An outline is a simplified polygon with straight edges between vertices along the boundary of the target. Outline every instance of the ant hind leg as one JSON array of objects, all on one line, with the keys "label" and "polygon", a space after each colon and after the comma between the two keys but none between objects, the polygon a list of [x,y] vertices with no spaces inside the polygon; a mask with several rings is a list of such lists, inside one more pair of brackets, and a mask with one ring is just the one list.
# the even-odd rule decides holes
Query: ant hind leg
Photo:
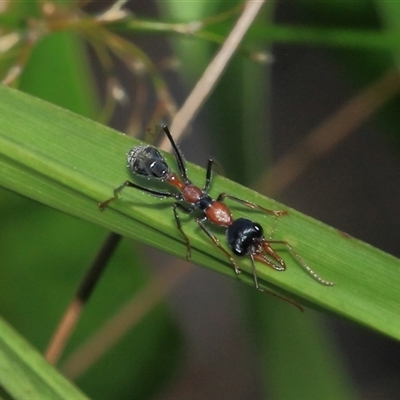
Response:
[{"label": "ant hind leg", "polygon": [[211,158],[209,158],[207,166],[206,175],[206,179],[205,184],[203,188],[204,191],[207,192],[209,191],[213,175],[213,172],[216,168],[220,174],[224,175],[222,168],[219,164],[218,162]]},{"label": "ant hind leg", "polygon": [[124,188],[129,187],[137,189],[143,191],[152,195],[156,197],[165,198],[169,197],[177,200],[181,200],[180,194],[169,192],[160,191],[152,189],[147,188],[136,184],[128,180],[122,184],[118,187],[114,189],[114,196],[110,198],[105,201],[99,203],[100,210],[103,210],[107,207],[109,203],[117,199],[119,194]]},{"label": "ant hind leg", "polygon": [[118,198],[118,194],[126,187],[133,186],[131,187],[135,187],[133,183],[129,181],[126,181],[118,187],[114,189],[114,196],[104,201],[99,203],[99,207],[102,211],[107,207],[109,203],[117,199]]}]

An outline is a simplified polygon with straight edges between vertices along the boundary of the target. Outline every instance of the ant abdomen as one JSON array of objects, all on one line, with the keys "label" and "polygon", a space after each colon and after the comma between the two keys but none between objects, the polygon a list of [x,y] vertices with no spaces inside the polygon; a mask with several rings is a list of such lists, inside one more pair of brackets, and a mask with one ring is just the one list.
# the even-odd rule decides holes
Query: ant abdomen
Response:
[{"label": "ant abdomen", "polygon": [[169,168],[166,162],[160,152],[155,148],[151,146],[145,145],[137,146],[131,149],[127,155],[128,165],[132,171],[136,174],[150,178],[165,179],[170,172]]},{"label": "ant abdomen", "polygon": [[243,256],[251,254],[251,253],[256,253],[264,239],[263,234],[263,229],[260,224],[254,222],[248,219],[244,218],[239,218],[232,223],[227,229],[226,234],[227,242],[233,253],[239,256]]}]

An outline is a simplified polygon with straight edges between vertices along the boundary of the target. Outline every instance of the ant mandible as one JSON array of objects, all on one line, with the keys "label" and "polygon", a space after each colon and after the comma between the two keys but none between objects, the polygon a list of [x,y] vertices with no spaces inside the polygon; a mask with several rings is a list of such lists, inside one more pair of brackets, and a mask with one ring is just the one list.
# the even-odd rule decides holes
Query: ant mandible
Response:
[{"label": "ant mandible", "polygon": [[230,210],[224,202],[226,198],[240,203],[252,209],[258,209],[268,214],[278,217],[287,214],[287,212],[270,210],[254,203],[222,192],[215,200],[208,194],[212,178],[214,161],[210,158],[208,162],[205,184],[202,190],[194,185],[188,177],[185,161],[182,153],[176,144],[167,126],[162,124],[162,128],[172,145],[181,178],[171,171],[164,158],[155,147],[148,145],[135,146],[127,155],[128,166],[133,173],[149,178],[165,181],[180,191],[176,193],[156,190],[141,186],[128,180],[114,190],[114,196],[98,205],[102,211],[111,201],[117,199],[120,192],[126,187],[130,187],[138,189],[158,197],[171,198],[176,200],[172,207],[177,227],[186,242],[187,252],[186,257],[189,261],[191,257],[191,245],[189,239],[183,230],[178,211],[190,214],[197,209],[203,214],[194,220],[213,242],[216,247],[226,255],[233,267],[236,274],[242,273],[233,256],[222,247],[219,241],[204,223],[208,222],[226,229],[226,240],[233,253],[238,256],[249,256],[251,260],[254,283],[257,289],[264,291],[258,283],[255,261],[259,261],[278,271],[283,271],[287,268],[285,262],[270,245],[284,245],[304,269],[319,283],[330,287],[335,283],[324,280],[316,274],[294,250],[288,242],[283,240],[270,240],[265,238],[261,225],[247,218],[234,219]]}]

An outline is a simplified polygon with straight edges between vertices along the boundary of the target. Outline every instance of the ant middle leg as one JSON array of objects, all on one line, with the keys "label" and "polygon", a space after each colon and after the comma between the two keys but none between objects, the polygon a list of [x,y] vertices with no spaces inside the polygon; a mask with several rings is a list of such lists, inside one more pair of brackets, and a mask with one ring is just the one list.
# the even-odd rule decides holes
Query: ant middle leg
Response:
[{"label": "ant middle leg", "polygon": [[273,215],[277,217],[285,215],[287,215],[287,211],[279,211],[267,209],[257,204],[225,193],[222,193],[218,196],[217,201],[223,202],[226,198],[236,201],[252,209],[258,209],[268,214]]},{"label": "ant middle leg", "polygon": [[189,262],[191,259],[191,246],[189,238],[187,236],[183,230],[180,218],[177,209],[178,209],[187,214],[191,214],[194,210],[184,207],[182,204],[178,203],[174,203],[172,206],[173,211],[178,230],[179,230],[185,241],[187,250],[186,258]]}]

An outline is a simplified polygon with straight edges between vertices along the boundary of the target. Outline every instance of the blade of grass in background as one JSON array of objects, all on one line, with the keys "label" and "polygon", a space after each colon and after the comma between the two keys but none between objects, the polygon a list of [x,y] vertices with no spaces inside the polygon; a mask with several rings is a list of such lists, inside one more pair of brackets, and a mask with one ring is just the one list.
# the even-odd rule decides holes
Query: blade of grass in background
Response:
[{"label": "blade of grass in background", "polygon": [[[398,6],[395,1],[391,6],[378,1],[340,2],[334,1],[318,2],[318,13],[313,4],[306,2],[296,2],[295,6],[299,14],[303,15],[303,23],[310,29],[317,28],[313,36],[322,35],[318,30],[322,25],[325,29],[334,29],[341,28],[344,33],[347,29],[349,33],[348,44],[352,42],[353,33],[359,30],[368,30],[376,34],[375,40],[371,38],[370,44],[363,45],[358,48],[353,47],[333,49],[332,54],[345,70],[355,87],[362,88],[393,67],[394,55],[398,50],[399,41],[389,21],[400,18],[397,14]],[[395,99],[381,109],[378,118],[383,133],[399,148],[400,144],[400,137],[399,130],[392,127],[398,127],[400,122],[399,115],[400,99]],[[383,46],[379,52],[379,43],[386,43],[387,47]],[[370,38],[365,35],[366,41]],[[392,54],[387,50],[392,49]]]},{"label": "blade of grass in background", "polygon": [[44,360],[41,355],[19,336],[7,323],[0,319],[0,347],[1,397],[18,400],[33,399],[49,400],[68,399],[87,399],[87,397],[75,387],[57,371]]},{"label": "blade of grass in background", "polygon": [[[61,316],[72,297],[86,268],[90,265],[107,233],[105,230],[83,222],[2,190],[1,194],[2,234],[1,249],[3,278],[0,282],[1,302],[1,313],[25,336],[40,349],[44,350]],[[143,398],[151,397],[169,377],[180,354],[181,340],[177,327],[171,320],[166,307],[161,305],[154,310],[121,340],[118,346],[97,362],[95,367],[78,380],[78,384],[91,396],[98,399],[109,399],[118,393]],[[24,90],[79,113],[94,118],[99,108],[82,43],[74,34],[64,32],[47,36],[35,47],[21,78],[20,87]],[[86,339],[131,296],[148,282],[148,273],[144,272],[144,260],[137,248],[125,242],[116,253],[104,277],[90,302],[66,352],[66,357]],[[116,375],[115,368],[123,359],[123,365]],[[26,134],[30,137],[36,133],[27,128]],[[15,384],[25,385],[15,376]],[[151,376],[146,372],[150,368],[154,372]],[[7,174],[7,168],[2,168],[1,173]],[[41,137],[42,131],[36,131],[37,136]],[[39,183],[35,189],[41,190]],[[17,112],[16,117],[23,119]],[[52,136],[51,128],[47,133]]]},{"label": "blade of grass in background", "polygon": [[[95,123],[7,88],[0,88],[0,95],[8,100],[0,105],[0,112],[4,116],[0,121],[0,160],[3,172],[0,179],[2,185],[65,212],[128,236],[138,238],[144,242],[182,257],[185,253],[167,201],[160,200],[133,190],[126,190],[120,199],[103,212],[98,211],[97,202],[109,198],[113,188],[128,178],[125,163],[125,153],[136,141]],[[400,337],[400,325],[393,321],[399,310],[398,276],[399,260],[307,217],[293,210],[289,210],[289,215],[279,220],[273,237],[286,239],[320,274],[336,283],[336,287],[328,288],[314,282],[287,254],[288,272],[278,273],[262,265],[257,266],[261,278],[308,301],[362,323],[394,337]],[[218,250],[198,230],[195,224],[186,223],[185,229],[194,247],[193,260],[233,277],[232,269]],[[260,204],[271,209],[282,209],[286,208],[224,178],[217,178],[212,193],[224,192],[232,193]],[[236,215],[254,215],[267,228],[273,224],[271,218],[233,205]],[[195,182],[204,180],[204,169],[189,167]],[[246,272],[251,270],[249,260],[240,262]],[[239,278],[251,283],[250,275],[243,274]]]},{"label": "blade of grass in background", "polygon": [[400,47],[399,43],[400,29],[399,23],[400,13],[400,4],[397,2],[380,2],[376,1],[375,3],[378,11],[384,24],[385,28],[385,32],[391,35],[396,38],[397,47],[394,47],[392,51],[393,58],[394,58],[398,69],[400,69]]},{"label": "blade of grass in background", "polygon": [[83,44],[75,34],[71,32],[57,32],[42,39],[35,48],[23,73],[19,84],[19,88],[24,91],[80,114],[91,118],[95,118],[99,111],[99,104],[94,87],[93,78],[90,72]]},{"label": "blade of grass in background", "polygon": [[[285,399],[302,398],[320,398],[328,392],[335,398],[355,398],[350,382],[342,383],[346,380],[344,371],[339,365],[334,351],[330,351],[329,339],[319,341],[318,346],[308,345],[320,333],[319,321],[313,319],[309,312],[303,315],[283,304],[275,308],[271,307],[277,302],[259,296],[254,290],[243,290],[249,325],[249,339],[255,342],[260,361],[259,377],[264,391],[273,398]],[[210,125],[206,131],[211,132],[214,154],[230,177],[242,183],[254,182],[265,170],[269,162],[269,133],[270,69],[265,65],[258,64],[246,57],[237,56],[229,65],[208,104],[207,110],[212,116]],[[197,60],[198,54],[196,50],[182,46],[180,39],[175,47],[180,59]],[[272,8],[269,4],[255,23],[268,29]],[[311,369],[303,373],[290,368],[295,365],[314,365],[316,359],[321,359],[317,369]],[[185,68],[186,77],[194,75],[194,70]],[[252,49],[265,52],[268,58],[269,47]],[[203,44],[203,47],[215,49],[214,45]],[[181,7],[178,14],[182,16],[183,11]],[[185,16],[183,20],[188,20],[189,16]],[[289,331],[291,340],[287,340]],[[308,351],[302,351],[306,347]]]},{"label": "blade of grass in background", "polygon": [[[399,282],[396,278],[399,262],[350,238],[340,237],[339,233],[304,218],[292,211],[288,217],[279,221],[276,235],[289,240],[309,263],[322,275],[335,280],[338,285],[334,288],[313,288],[316,283],[310,282],[296,263],[288,261],[289,269],[284,275],[260,267],[260,275],[291,292],[330,309],[395,337],[399,337],[397,325],[390,327],[389,321],[398,311],[398,298],[395,292]],[[74,142],[84,145],[90,154],[79,152],[80,157],[88,157],[87,164],[93,164],[89,174],[84,173],[78,156],[74,164],[74,158],[46,144],[44,153],[40,145],[23,140],[12,144],[6,139],[10,152],[5,151],[1,156],[6,170],[13,174],[13,179],[22,179],[15,190],[21,191],[48,204],[79,216],[100,222],[89,211],[90,207],[95,210],[96,196],[108,192],[127,177],[124,157],[128,144],[127,140],[100,134],[103,130],[99,127],[100,143],[96,143],[93,126],[73,122],[70,129],[50,118],[49,125],[42,124],[41,128],[55,131],[57,139],[61,131],[68,132],[74,128],[87,128],[88,138],[82,141],[79,134],[71,141],[67,141],[68,149],[75,149]],[[130,199],[129,204],[116,204],[112,207],[126,215],[113,214],[108,226],[119,229],[121,223],[130,227],[130,218],[139,218],[136,223],[149,219],[149,225],[139,225],[146,229],[150,227],[144,240],[167,248],[170,240],[176,247],[171,251],[183,255],[182,243],[173,226],[172,216],[165,225],[162,220],[167,214],[168,206],[157,199],[149,202],[148,213],[137,216],[137,210],[146,204],[137,202],[138,193],[124,194],[123,199]],[[203,252],[195,256],[200,260],[204,255],[203,262],[229,275],[233,275],[230,267],[225,263],[214,264],[220,257],[210,245],[198,240],[199,232],[189,224],[187,230],[192,233],[196,247]],[[282,207],[257,197],[254,193],[218,178],[214,189],[229,190],[257,200],[271,207]],[[282,381],[276,384],[283,388],[295,386],[290,375],[286,373],[279,374],[280,366],[273,362],[272,366]],[[288,356],[283,353],[276,354],[276,359],[286,359],[291,356],[286,336],[275,333],[282,341]],[[264,225],[271,226],[271,221],[258,214],[254,214]],[[27,183],[21,176],[21,165],[32,181]],[[306,376],[312,382],[325,382],[311,373]],[[34,117],[22,106],[21,115],[28,115],[29,123]],[[98,149],[103,146],[113,154],[110,158]],[[204,178],[203,171],[198,171],[193,175],[202,182]],[[26,147],[28,142],[33,153],[38,150],[39,156],[31,155]],[[154,213],[162,223],[157,225],[151,217]],[[284,331],[292,333],[294,329],[284,324]],[[230,84],[237,84],[237,75],[230,79]],[[239,210],[239,214],[253,214],[247,210]],[[254,93],[250,100],[247,105],[254,104],[255,97]],[[113,210],[107,210],[101,217],[111,214]],[[299,341],[300,347],[305,345],[304,338]],[[306,352],[310,359],[316,356],[310,352]],[[40,173],[32,173],[38,165]],[[61,169],[57,162],[65,162]],[[68,192],[71,197],[61,199]],[[342,394],[335,398],[349,398]],[[5,126],[10,128],[10,121],[6,121]],[[58,187],[60,196],[54,196]],[[57,173],[48,175],[53,168]],[[258,299],[265,298],[254,292]],[[243,262],[247,270],[249,266],[248,262]],[[243,279],[251,283],[248,275]],[[278,386],[274,393],[281,393]],[[255,110],[246,110],[248,115]],[[133,237],[139,233],[131,231]],[[328,364],[326,355],[323,363]],[[26,163],[20,162],[24,156]],[[296,278],[291,284],[292,275]],[[17,154],[23,156],[19,161]],[[21,121],[22,130],[26,129]],[[9,188],[10,181],[5,179]],[[281,317],[280,322],[286,321]],[[130,211],[124,210],[128,206]]]}]

